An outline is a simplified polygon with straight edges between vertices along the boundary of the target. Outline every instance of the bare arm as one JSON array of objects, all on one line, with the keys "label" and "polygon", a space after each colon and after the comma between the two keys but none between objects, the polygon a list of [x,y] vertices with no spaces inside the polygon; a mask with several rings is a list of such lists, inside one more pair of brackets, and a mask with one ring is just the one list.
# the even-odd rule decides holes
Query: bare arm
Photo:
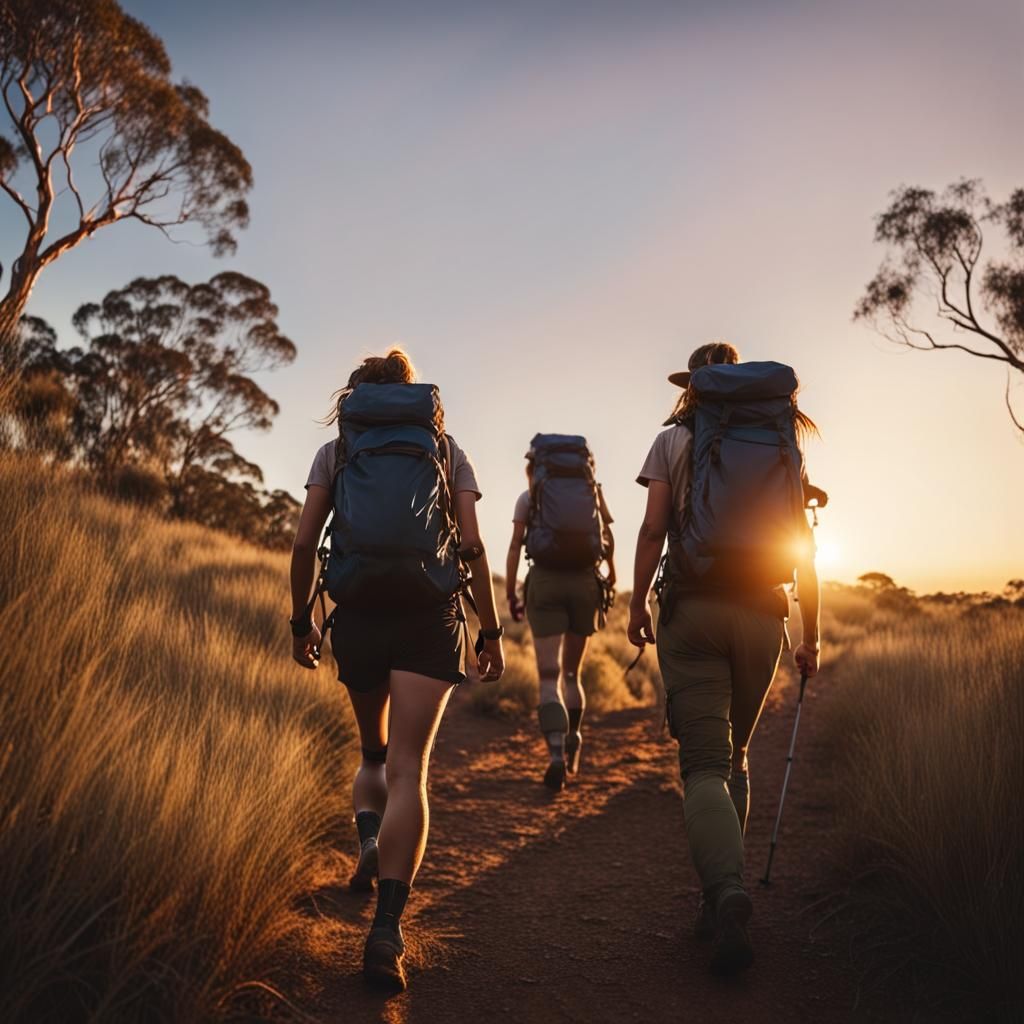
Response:
[{"label": "bare arm", "polygon": [[525,542],[526,524],[518,521],[513,521],[513,531],[506,559],[506,597],[510,615],[515,622],[521,622],[524,616],[525,610],[517,595],[517,579],[522,549]]},{"label": "bare arm", "polygon": [[602,536],[604,552],[604,560],[608,567],[608,579],[613,588],[617,580],[614,557],[615,547],[614,536],[611,529],[612,517],[605,500],[602,487],[598,486],[598,501],[602,524]]},{"label": "bare arm", "polygon": [[510,605],[514,602],[516,595],[516,585],[522,549],[525,539],[526,524],[514,520],[512,534],[506,558],[506,595]]},{"label": "bare arm", "polygon": [[651,481],[648,486],[647,507],[644,520],[638,534],[635,558],[633,591],[630,603],[630,616],[628,630],[629,640],[636,646],[654,642],[653,629],[648,603],[650,590],[663,550],[671,513],[671,488],[667,482]]},{"label": "bare arm", "polygon": [[[463,549],[476,548],[482,553],[471,564],[472,577],[470,588],[477,610],[481,628],[485,630],[492,630],[498,628],[499,622],[488,560],[480,534],[476,513],[476,495],[468,490],[455,493],[456,516],[458,521]],[[504,659],[501,638],[494,640],[485,640],[484,649],[478,659],[478,667],[481,677],[486,680],[497,680],[504,670]]]},{"label": "bare arm", "polygon": [[[316,576],[316,554],[320,536],[332,506],[332,500],[328,488],[312,484],[308,489],[293,544],[290,571],[292,610],[291,619],[299,621],[306,613]],[[320,629],[311,621],[311,630],[303,637],[293,637],[293,657],[302,667],[317,668],[317,661],[312,650],[321,643]]]},{"label": "bare arm", "polygon": [[794,653],[794,659],[800,671],[811,677],[817,674],[820,648],[820,585],[813,556],[802,561],[797,570],[797,575],[799,590],[799,601],[802,623],[802,638]]}]

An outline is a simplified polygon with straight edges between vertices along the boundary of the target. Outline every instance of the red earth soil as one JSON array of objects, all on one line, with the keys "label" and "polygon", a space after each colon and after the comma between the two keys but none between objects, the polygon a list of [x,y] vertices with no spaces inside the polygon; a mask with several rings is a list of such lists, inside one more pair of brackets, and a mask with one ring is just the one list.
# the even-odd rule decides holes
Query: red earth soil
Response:
[{"label": "red earth soil", "polygon": [[390,999],[365,988],[360,975],[362,943],[372,914],[373,896],[350,894],[345,885],[354,861],[354,828],[324,869],[321,887],[304,910],[304,944],[299,966],[302,1008],[318,1021],[450,1023],[483,1019],[548,1022],[696,1021],[813,1022],[909,1019],[859,1000],[858,975],[839,936],[822,927],[835,839],[830,753],[824,726],[830,674],[809,685],[771,888],[756,884],[763,871],[793,722],[795,687],[790,678],[777,682],[751,748],[752,811],[747,836],[747,875],[756,910],[750,929],[757,956],[753,968],[738,978],[721,979],[708,974],[709,948],[690,934],[700,887],[687,855],[676,750],[654,709],[634,709],[586,718],[582,771],[563,793],[553,796],[539,783],[545,764],[543,741],[531,722],[510,723],[478,717],[468,708],[466,692],[455,692],[430,764],[431,836],[404,920],[410,990]]}]

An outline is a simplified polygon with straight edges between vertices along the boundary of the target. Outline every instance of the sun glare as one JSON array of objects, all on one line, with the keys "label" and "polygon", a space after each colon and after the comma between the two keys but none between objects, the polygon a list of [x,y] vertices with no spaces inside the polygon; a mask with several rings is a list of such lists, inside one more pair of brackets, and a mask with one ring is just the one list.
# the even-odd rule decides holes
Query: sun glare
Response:
[{"label": "sun glare", "polygon": [[817,541],[815,561],[816,568],[820,571],[834,569],[838,564],[841,558],[841,548],[836,541],[829,539],[821,539]]}]

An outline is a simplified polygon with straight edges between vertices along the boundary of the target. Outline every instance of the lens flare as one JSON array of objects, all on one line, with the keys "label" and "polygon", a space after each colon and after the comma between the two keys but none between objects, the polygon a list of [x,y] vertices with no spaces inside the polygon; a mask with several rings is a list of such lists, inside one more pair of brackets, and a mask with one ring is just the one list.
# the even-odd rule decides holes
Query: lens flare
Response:
[{"label": "lens flare", "polygon": [[841,546],[833,539],[821,539],[817,541],[816,549],[815,564],[818,570],[830,570],[835,568],[841,560]]}]

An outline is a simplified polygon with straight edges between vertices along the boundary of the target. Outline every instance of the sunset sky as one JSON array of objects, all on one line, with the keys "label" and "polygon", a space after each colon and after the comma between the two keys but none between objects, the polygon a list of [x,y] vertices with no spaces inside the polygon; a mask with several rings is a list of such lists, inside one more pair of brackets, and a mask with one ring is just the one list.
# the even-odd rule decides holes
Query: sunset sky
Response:
[{"label": "sunset sky", "polygon": [[[622,582],[626,586],[645,493],[632,481],[677,392],[664,379],[704,340],[727,338],[748,358],[788,361],[802,377],[802,407],[818,421],[824,439],[809,450],[810,477],[832,494],[820,528],[824,576],[845,580],[878,569],[917,590],[999,588],[1012,576],[1024,576],[1024,447],[1003,409],[1005,374],[998,365],[955,354],[902,352],[850,318],[883,253],[872,241],[873,217],[900,183],[940,188],[963,175],[982,178],[995,199],[1024,184],[1024,137],[1019,129],[1024,79],[1024,6],[1018,1],[947,2],[529,3],[128,2],[123,5],[164,39],[178,75],[196,82],[210,97],[213,122],[239,144],[254,167],[253,222],[229,261],[131,224],[107,229],[45,271],[29,306],[72,342],[72,310],[141,274],[175,273],[193,282],[230,267],[267,282],[281,310],[280,325],[300,348],[295,365],[264,380],[282,410],[270,434],[240,438],[238,448],[263,466],[269,484],[300,494],[315,448],[332,435],[315,422],[361,355],[400,342],[444,398],[450,430],[475,461],[484,495],[480,517],[495,569],[503,562],[515,497],[524,487],[523,454],[534,431],[580,432],[590,439],[617,527]],[[11,202],[0,200],[0,260],[8,267],[22,228]]]}]

